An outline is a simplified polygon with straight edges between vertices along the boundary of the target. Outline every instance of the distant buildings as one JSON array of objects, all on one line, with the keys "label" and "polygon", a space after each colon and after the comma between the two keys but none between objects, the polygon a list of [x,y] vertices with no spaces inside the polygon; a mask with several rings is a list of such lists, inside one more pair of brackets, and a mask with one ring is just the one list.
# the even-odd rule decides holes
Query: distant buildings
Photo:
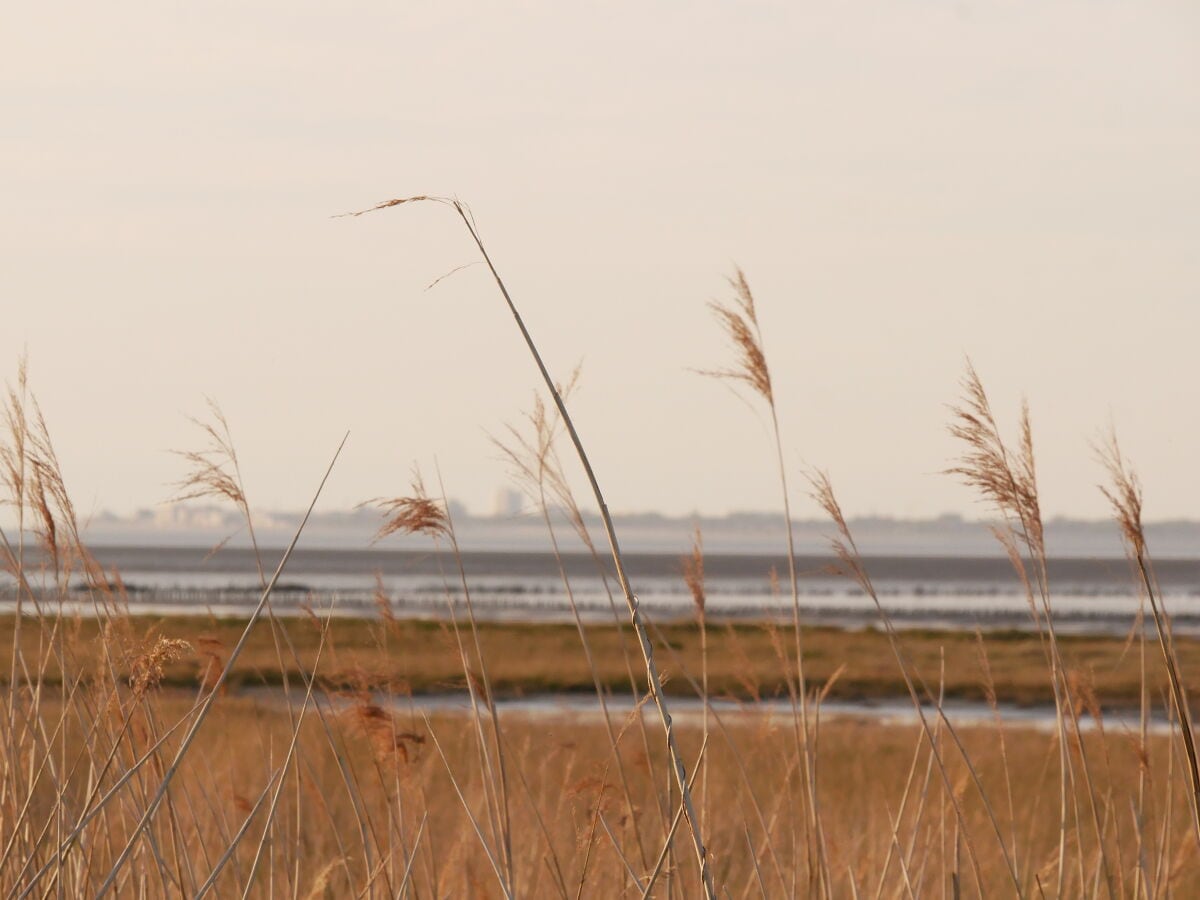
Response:
[{"label": "distant buildings", "polygon": [[521,514],[525,507],[525,498],[521,492],[512,488],[502,488],[496,492],[492,515],[497,518],[512,518]]}]

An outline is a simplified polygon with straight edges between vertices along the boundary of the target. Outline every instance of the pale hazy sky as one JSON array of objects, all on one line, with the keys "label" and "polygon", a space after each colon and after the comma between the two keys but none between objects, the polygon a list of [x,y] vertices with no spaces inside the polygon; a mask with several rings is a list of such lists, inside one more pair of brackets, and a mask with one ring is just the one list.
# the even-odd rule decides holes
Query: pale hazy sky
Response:
[{"label": "pale hazy sky", "polygon": [[757,295],[794,475],[804,460],[830,469],[848,513],[914,515],[977,511],[970,493],[939,473],[957,452],[944,425],[968,353],[1007,416],[1025,392],[1032,405],[1047,513],[1102,514],[1088,441],[1112,418],[1146,484],[1148,517],[1200,516],[1200,6],[1127,0],[606,3],[277,2],[7,4],[0,47],[0,359],[10,380],[23,347],[79,507],[127,511],[163,500],[181,467],[165,450],[195,443],[185,419],[211,393],[227,410],[255,504],[280,508],[303,507],[344,429],[353,433],[323,507],[404,491],[411,463],[440,461],[449,493],[486,512],[505,475],[487,436],[528,406],[537,375],[483,269],[469,268],[426,292],[425,285],[476,255],[449,211],[428,205],[344,220],[330,215],[410,193],[456,194],[466,200],[551,366],[561,374],[584,361],[577,420],[614,509],[719,512],[779,505],[764,421],[726,389],[688,370],[723,364],[728,354],[706,308],[735,262],[745,268]]}]

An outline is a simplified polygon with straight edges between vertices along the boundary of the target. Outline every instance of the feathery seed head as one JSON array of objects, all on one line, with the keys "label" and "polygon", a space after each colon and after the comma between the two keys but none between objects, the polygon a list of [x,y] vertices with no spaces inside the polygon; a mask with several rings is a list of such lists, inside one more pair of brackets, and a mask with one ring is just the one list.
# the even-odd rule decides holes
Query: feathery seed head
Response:
[{"label": "feathery seed head", "polygon": [[735,275],[728,280],[734,291],[734,299],[725,303],[714,301],[708,304],[726,333],[735,353],[735,364],[730,368],[711,370],[702,370],[700,374],[746,384],[770,405],[774,403],[771,378],[763,348],[753,295],[742,269],[735,269]]},{"label": "feathery seed head", "polygon": [[959,476],[967,485],[976,489],[1006,517],[1019,523],[1021,537],[1036,556],[1044,553],[1044,538],[1028,405],[1022,402],[1019,442],[1015,450],[1005,445],[980,378],[969,361],[962,385],[964,393],[959,405],[952,407],[951,434],[962,441],[966,448],[957,465],[945,473]]},{"label": "feathery seed head", "polygon": [[160,635],[153,644],[135,657],[132,662],[129,683],[136,696],[142,696],[149,690],[158,686],[164,676],[166,666],[192,650],[192,646],[185,640],[167,638]]},{"label": "feathery seed head", "polygon": [[393,498],[375,498],[358,506],[370,505],[379,509],[384,519],[372,542],[377,542],[393,534],[422,534],[434,537],[448,535],[450,531],[449,519],[443,504],[429,497],[419,473],[414,473],[410,495]]},{"label": "feathery seed head", "polygon": [[228,501],[245,510],[247,503],[238,474],[238,461],[227,420],[217,403],[211,398],[206,398],[212,421],[205,421],[192,417],[188,419],[200,429],[206,440],[201,449],[192,451],[171,451],[188,463],[189,472],[173,485],[177,490],[169,503],[208,498]]},{"label": "feathery seed head", "polygon": [[1142,519],[1143,497],[1139,479],[1122,455],[1114,429],[1104,443],[1096,448],[1097,455],[1109,474],[1110,486],[1100,486],[1101,491],[1112,507],[1114,518],[1120,527],[1124,538],[1134,557],[1145,557],[1147,549]]},{"label": "feathery seed head", "polygon": [[706,608],[706,595],[702,533],[697,525],[694,535],[692,554],[681,557],[683,579],[690,591],[699,617],[703,619]]}]

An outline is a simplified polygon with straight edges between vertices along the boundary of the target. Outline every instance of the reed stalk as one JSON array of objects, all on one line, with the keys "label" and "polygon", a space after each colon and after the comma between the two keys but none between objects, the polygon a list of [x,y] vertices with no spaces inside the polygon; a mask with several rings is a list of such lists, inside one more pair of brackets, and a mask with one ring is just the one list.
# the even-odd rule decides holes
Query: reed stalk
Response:
[{"label": "reed stalk", "polygon": [[[493,437],[493,443],[501,450],[514,466],[516,478],[533,500],[547,532],[558,572],[589,672],[624,795],[641,865],[645,869],[648,863],[641,831],[640,818],[636,813],[633,795],[609,712],[608,701],[595,664],[592,651],[576,600],[573,586],[565,566],[556,529],[551,514],[548,487],[560,496],[569,492],[553,454],[555,435],[554,423],[548,420],[539,397],[529,418],[533,434],[528,437],[522,435],[514,428],[509,429],[515,443],[507,444]],[[568,390],[559,388],[565,397]]]},{"label": "reed stalk", "polygon": [[[1069,790],[1076,776],[1069,748],[1073,733],[1080,760],[1098,852],[1102,855],[1104,881],[1110,900],[1115,900],[1115,891],[1104,844],[1091,769],[1079,725],[1075,697],[1067,673],[1055,624],[1050,592],[1045,540],[1028,403],[1022,403],[1018,439],[1014,449],[1005,444],[980,377],[968,360],[961,403],[954,407],[950,431],[966,448],[957,466],[946,471],[978,490],[1002,514],[1004,525],[992,530],[1007,553],[1027,593],[1035,627],[1042,636],[1055,700],[1060,762],[1060,835],[1055,894],[1062,896],[1066,878],[1069,802],[1077,803],[1076,795]],[[1020,550],[1024,550],[1035,569],[1031,579]],[[1079,839],[1079,817],[1076,810],[1076,834]]]},{"label": "reed stalk", "polygon": [[1139,480],[1122,455],[1116,436],[1113,431],[1106,445],[1100,449],[1100,457],[1110,477],[1110,485],[1101,487],[1101,491],[1109,501],[1145,597],[1150,606],[1160,650],[1169,680],[1171,701],[1178,724],[1187,766],[1190,790],[1190,810],[1196,838],[1200,844],[1200,768],[1191,714],[1184,681],[1181,675],[1169,617],[1163,607],[1142,522],[1142,492]]},{"label": "reed stalk", "polygon": [[792,695],[793,723],[798,723],[796,741],[802,760],[807,798],[807,823],[816,861],[815,875],[819,890],[827,898],[830,894],[830,871],[821,821],[817,773],[816,736],[810,723],[809,700],[803,645],[799,587],[789,485],[773,382],[765,353],[763,337],[754,296],[744,273],[739,267],[728,281],[734,292],[734,299],[728,303],[710,302],[710,308],[724,329],[735,354],[735,363],[731,367],[713,370],[700,370],[702,374],[745,386],[764,403],[768,411],[782,501],[794,640],[796,687]]},{"label": "reed stalk", "polygon": [[695,809],[683,759],[679,750],[673,723],[654,658],[654,652],[637,598],[628,575],[608,505],[576,427],[563,398],[508,290],[489,255],[467,208],[459,200],[424,196],[415,196],[381,202],[371,209],[349,214],[355,216],[412,202],[432,201],[449,205],[458,215],[480,253],[511,314],[563,422],[597,503],[619,583],[625,598],[629,615],[642,652],[649,689],[665,734],[675,783],[681,794],[706,895],[711,900],[715,900],[717,893],[699,821]]}]

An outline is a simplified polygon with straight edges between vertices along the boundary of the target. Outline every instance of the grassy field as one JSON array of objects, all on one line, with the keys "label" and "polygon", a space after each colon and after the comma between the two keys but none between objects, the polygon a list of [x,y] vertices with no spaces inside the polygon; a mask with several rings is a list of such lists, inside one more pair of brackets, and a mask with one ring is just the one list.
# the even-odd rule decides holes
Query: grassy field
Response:
[{"label": "grassy field", "polygon": [[[215,712],[171,791],[171,802],[148,835],[146,860],[130,868],[121,893],[128,896],[195,896],[244,824],[247,829],[214,880],[212,897],[238,896],[249,882],[249,896],[347,897],[360,895],[367,884],[377,896],[503,897],[483,846],[504,847],[489,823],[488,787],[481,773],[477,728],[469,718],[431,718],[382,710],[363,701],[319,718],[310,707],[300,727],[294,767],[280,780],[294,726],[284,712],[231,696]],[[570,719],[505,715],[500,730],[509,775],[507,825],[512,837],[513,894],[528,897],[578,896],[636,897],[664,844],[677,803],[659,790],[666,763],[661,740],[637,722],[619,721],[620,774],[603,727]],[[947,759],[950,793],[944,788],[918,728],[835,721],[820,726],[819,792],[825,852],[834,896],[915,896],[936,896],[958,884],[965,896],[1005,896],[1013,893],[992,829],[966,767],[943,730],[936,738]],[[792,721],[783,719],[714,724],[695,798],[712,849],[716,880],[734,896],[806,896],[817,892]],[[1017,848],[1016,864],[1026,885],[1054,883],[1058,842],[1055,737],[1035,731],[970,729],[959,735],[982,781],[997,788],[996,813],[1002,834]],[[1139,786],[1140,748],[1127,735],[1092,735],[1085,740],[1114,809],[1139,804],[1158,823],[1143,848],[1145,872],[1180,898],[1200,889],[1200,862],[1187,832],[1186,800],[1162,777]],[[93,885],[83,874],[106,873],[161,772],[149,766],[129,785],[130,800],[105,817],[106,827],[67,858],[63,882]],[[120,742],[120,765],[129,765],[163,724],[188,717],[192,698],[170,691],[125,708],[132,724]],[[1132,895],[1139,870],[1137,822],[1128,815],[1104,821],[1107,857],[1122,895]],[[665,866],[655,896],[693,897],[702,891],[683,843]],[[1069,870],[1064,896],[1091,894],[1099,860],[1085,837],[1082,867]],[[1150,738],[1146,762],[1155,773],[1169,770],[1170,743],[1164,738]],[[35,793],[33,821],[53,821],[54,793],[48,784]],[[698,758],[703,733],[695,726],[680,728],[681,750],[690,761]],[[73,801],[88,794],[89,771],[82,767],[64,785]],[[3,866],[5,892],[29,878],[15,860]],[[76,733],[68,740],[68,766],[82,742]],[[159,752],[169,760],[177,740],[169,739]],[[961,803],[963,826],[958,826],[951,797]],[[1163,833],[1170,803],[1175,831]],[[52,723],[56,704],[49,701],[42,712]],[[46,861],[45,852],[19,860]],[[1072,802],[1087,803],[1082,787]]]},{"label": "grassy field", "polygon": [[[280,618],[277,623],[296,652],[277,653],[275,633],[267,625],[254,632],[230,671],[230,685],[280,684],[285,677],[295,681],[316,668],[318,645],[324,640],[318,677],[330,689],[379,689],[416,694],[466,690],[463,671],[450,624],[436,621],[332,618],[326,627],[312,619]],[[992,694],[1000,703],[1051,704],[1055,696],[1046,675],[1043,642],[1033,631],[971,632],[904,630],[903,646],[913,672],[949,699],[984,700],[989,696],[988,666]],[[595,686],[575,624],[478,623],[478,633],[496,696],[593,691]],[[824,689],[830,698],[850,700],[904,697],[906,687],[892,656],[886,635],[877,629],[804,628],[806,671],[812,686]],[[791,626],[709,622],[707,626],[707,677],[710,697],[748,700],[787,696],[785,649],[795,645]],[[1125,637],[1061,636],[1059,641],[1070,678],[1104,710],[1137,708],[1142,688],[1141,656]],[[160,637],[183,640],[189,646],[164,667],[163,683],[174,686],[200,685],[227,657],[247,622],[198,616],[162,617],[132,616],[123,625],[145,645]],[[694,683],[705,670],[699,625],[672,623],[654,629],[666,694],[695,697]],[[598,682],[608,692],[628,693],[637,650],[630,628],[610,625],[584,625]],[[73,620],[67,626],[81,658],[99,664],[103,626],[91,618]],[[1184,672],[1200,672],[1200,641],[1178,638],[1175,646]],[[12,652],[13,620],[0,617],[0,659]],[[1156,696],[1168,687],[1165,672],[1151,660],[1149,687]],[[27,656],[36,653],[39,636],[27,630],[22,642]],[[60,680],[53,659],[45,671],[51,682]]]},{"label": "grassy field", "polygon": [[[297,897],[697,896],[705,889],[679,831],[679,794],[665,788],[670,762],[625,628],[491,623],[457,629],[441,622],[377,619],[265,619],[252,629],[232,667],[226,663],[249,622],[195,617],[137,617],[114,612],[103,623],[79,617],[24,622],[20,659],[41,664],[6,692],[3,889],[94,891],[110,871],[119,895]],[[886,896],[1037,894],[1100,895],[1103,884],[1122,897],[1200,891],[1200,864],[1178,744],[1170,736],[1107,728],[1097,698],[1123,697],[1137,707],[1143,644],[1103,638],[1061,638],[1081,714],[1100,727],[1069,732],[1070,780],[1059,791],[1059,733],[1004,723],[958,728],[931,711],[924,726],[839,718],[821,721],[818,702],[834,696],[898,698],[905,690],[882,632],[804,629],[812,705],[808,712],[682,718],[676,730],[678,750],[689,763],[697,821],[708,842],[713,878],[732,896]],[[705,696],[698,681],[707,674],[709,698],[788,696],[788,628],[711,622],[654,629],[669,695]],[[1041,641],[1034,633],[911,632],[900,635],[910,670],[947,696],[1051,702]],[[582,653],[585,639],[605,696],[633,697],[638,711],[612,714],[608,728],[594,716],[493,712],[488,698],[509,694],[596,690]],[[427,716],[405,698],[424,691],[470,691],[478,713]],[[175,759],[181,761],[155,817],[138,822]],[[216,701],[185,758],[178,751],[209,696]],[[90,824],[88,840],[71,841],[72,821]],[[1180,657],[1190,670],[1198,649],[1180,641]],[[0,639],[11,649],[14,619],[0,622]],[[1087,811],[1098,795],[1087,779],[1104,787],[1094,825]],[[805,744],[814,746],[812,782],[804,774]],[[236,688],[266,684],[273,694],[242,695]],[[137,847],[131,865],[116,865],[125,846]],[[1073,827],[1064,835],[1058,808],[1064,803]],[[1161,671],[1144,682],[1167,689]]]}]

